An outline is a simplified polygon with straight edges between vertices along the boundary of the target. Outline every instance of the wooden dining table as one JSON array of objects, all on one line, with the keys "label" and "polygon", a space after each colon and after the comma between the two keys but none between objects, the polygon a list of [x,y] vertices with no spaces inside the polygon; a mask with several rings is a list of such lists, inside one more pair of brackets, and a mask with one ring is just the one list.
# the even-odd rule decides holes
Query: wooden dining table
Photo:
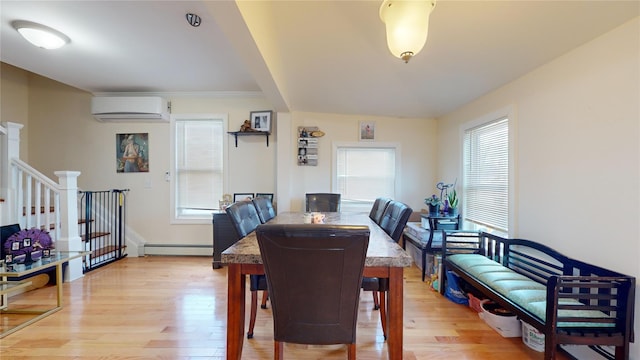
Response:
[{"label": "wooden dining table", "polygon": [[[389,287],[387,305],[387,337],[388,359],[393,360],[402,360],[403,342],[403,272],[405,267],[409,267],[413,259],[372,220],[368,217],[368,213],[344,212],[336,212],[326,214],[325,223],[340,225],[367,225],[370,230],[370,237],[363,276],[368,277],[389,278]],[[255,231],[222,252],[221,262],[228,265],[228,298],[226,359],[241,359],[244,335],[245,317],[246,276],[252,274],[265,274]],[[280,224],[304,224],[304,212],[283,212],[272,219],[269,223]],[[309,223],[310,228],[314,225]]]}]

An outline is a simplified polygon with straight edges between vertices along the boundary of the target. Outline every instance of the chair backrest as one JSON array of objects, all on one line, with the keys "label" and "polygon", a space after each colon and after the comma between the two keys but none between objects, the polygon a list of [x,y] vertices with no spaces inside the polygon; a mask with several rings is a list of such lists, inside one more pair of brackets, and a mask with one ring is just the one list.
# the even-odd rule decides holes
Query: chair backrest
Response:
[{"label": "chair backrest", "polygon": [[379,224],[382,229],[396,242],[398,242],[401,236],[405,226],[412,212],[411,208],[405,204],[397,201],[391,201],[386,208]]},{"label": "chair backrest", "polygon": [[306,212],[339,212],[340,210],[341,194],[337,193],[307,193],[305,197],[306,203]]},{"label": "chair backrest", "polygon": [[257,226],[261,224],[256,208],[251,200],[244,201],[237,201],[225,209],[239,237],[242,238],[255,230]]},{"label": "chair backrest", "polygon": [[258,214],[260,220],[262,224],[267,222],[276,216],[276,214],[270,199],[265,197],[257,197],[252,200]]},{"label": "chair backrest", "polygon": [[379,225],[385,210],[388,205],[392,200],[393,199],[380,197],[375,200],[369,215],[369,217],[373,220]]},{"label": "chair backrest", "polygon": [[369,239],[369,227],[363,226],[316,224],[264,224],[255,229],[267,279],[274,320],[274,341],[305,344],[344,344],[355,343],[359,297],[363,271]]}]

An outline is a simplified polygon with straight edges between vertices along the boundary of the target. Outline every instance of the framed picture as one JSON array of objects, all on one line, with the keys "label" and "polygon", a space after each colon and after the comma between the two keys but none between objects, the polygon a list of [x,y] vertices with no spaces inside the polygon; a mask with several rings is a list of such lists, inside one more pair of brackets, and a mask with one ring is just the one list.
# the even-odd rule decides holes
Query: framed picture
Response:
[{"label": "framed picture", "polygon": [[234,193],[233,201],[236,202],[238,201],[249,200],[253,199],[254,195],[254,193]]},{"label": "framed picture", "polygon": [[256,198],[260,198],[260,197],[269,199],[272,203],[273,202],[273,198],[274,194],[272,193],[256,193]]},{"label": "framed picture", "polygon": [[50,257],[50,249],[43,249],[43,257]]},{"label": "framed picture", "polygon": [[371,141],[375,140],[375,122],[360,122],[359,133],[359,140],[362,141]]},{"label": "framed picture", "polygon": [[13,258],[12,254],[6,254],[5,257],[5,263],[9,264],[13,262]]},{"label": "framed picture", "polygon": [[117,173],[149,172],[149,138],[148,133],[130,133],[128,134],[116,134],[116,159]]},{"label": "framed picture", "polygon": [[24,238],[23,241],[23,247],[30,247],[31,245],[31,239],[29,238]]},{"label": "framed picture", "polygon": [[254,130],[265,132],[271,132],[272,111],[252,111],[250,113],[251,125]]},{"label": "framed picture", "polygon": [[13,242],[12,245],[11,250],[14,251],[19,250],[20,248],[20,242]]}]

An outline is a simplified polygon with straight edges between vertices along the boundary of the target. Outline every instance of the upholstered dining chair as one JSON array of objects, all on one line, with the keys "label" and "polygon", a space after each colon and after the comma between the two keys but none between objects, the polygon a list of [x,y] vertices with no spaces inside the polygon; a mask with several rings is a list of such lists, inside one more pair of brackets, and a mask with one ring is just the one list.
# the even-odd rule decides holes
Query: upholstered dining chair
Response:
[{"label": "upholstered dining chair", "polygon": [[[412,210],[409,206],[401,202],[395,201],[390,201],[383,213],[379,226],[397,243],[401,236],[411,214]],[[386,314],[386,293],[389,290],[388,279],[384,278],[376,278],[364,277],[361,288],[365,291],[372,291],[374,303],[374,309],[379,309],[384,338],[387,339]]]},{"label": "upholstered dining chair", "polygon": [[263,224],[267,222],[276,216],[276,213],[273,206],[272,202],[269,198],[263,197],[257,197],[252,200],[255,207],[259,217],[261,223]]},{"label": "upholstered dining chair", "polygon": [[373,220],[379,225],[385,210],[388,205],[392,200],[393,199],[382,197],[380,197],[375,200],[369,215],[369,217]]},{"label": "upholstered dining chair", "polygon": [[264,224],[255,229],[269,288],[274,322],[274,359],[282,359],[284,343],[324,345],[335,344],[347,344],[348,352],[348,359],[356,359],[356,331],[360,288],[368,244],[370,231],[367,226],[316,224]]},{"label": "upholstered dining chair", "polygon": [[[239,239],[243,238],[255,230],[257,226],[261,224],[260,218],[252,200],[237,201],[225,209],[235,229]],[[250,275],[250,282],[251,302],[249,328],[247,334],[248,339],[253,338],[253,332],[257,313],[258,291],[263,291],[263,295],[262,299],[261,308],[266,309],[266,303],[269,296],[267,284],[265,275]]]},{"label": "upholstered dining chair", "polygon": [[340,210],[341,194],[337,193],[306,193],[305,197],[306,209],[307,212],[339,212]]}]

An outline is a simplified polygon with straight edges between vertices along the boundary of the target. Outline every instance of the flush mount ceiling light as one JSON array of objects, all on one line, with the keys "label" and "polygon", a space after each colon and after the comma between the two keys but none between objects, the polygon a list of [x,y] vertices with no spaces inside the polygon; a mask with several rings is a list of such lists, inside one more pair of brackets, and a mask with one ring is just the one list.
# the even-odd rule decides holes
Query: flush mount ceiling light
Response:
[{"label": "flush mount ceiling light", "polygon": [[12,21],[12,26],[28,41],[34,45],[46,49],[56,49],[61,47],[70,42],[70,40],[67,36],[60,32],[44,25],[28,21],[20,20]]},{"label": "flush mount ceiling light", "polygon": [[418,1],[414,0],[405,1],[399,0],[385,0],[382,4],[379,12],[381,20],[386,24],[386,33],[388,46],[391,53],[395,56],[403,60],[407,63],[409,59],[422,50],[426,41],[428,33],[429,17],[435,6],[436,0],[422,0]]}]

